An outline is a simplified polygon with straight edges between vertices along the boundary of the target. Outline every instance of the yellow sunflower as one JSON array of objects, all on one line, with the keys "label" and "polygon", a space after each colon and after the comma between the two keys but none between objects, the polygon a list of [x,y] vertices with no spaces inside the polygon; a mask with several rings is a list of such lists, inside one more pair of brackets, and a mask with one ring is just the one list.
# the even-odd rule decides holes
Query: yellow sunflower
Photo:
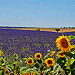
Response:
[{"label": "yellow sunflower", "polygon": [[40,59],[42,56],[42,54],[40,53],[36,53],[35,56],[36,59]]},{"label": "yellow sunflower", "polygon": [[34,61],[32,60],[34,59],[29,57],[28,62],[27,60],[27,64],[32,65]]},{"label": "yellow sunflower", "polygon": [[62,53],[61,52],[58,56],[62,58],[64,58],[66,56]]},{"label": "yellow sunflower", "polygon": [[48,67],[53,66],[54,66],[55,62],[56,61],[51,58],[47,58],[46,60],[45,58],[45,62]]},{"label": "yellow sunflower", "polygon": [[54,55],[55,51],[52,51],[50,55],[52,57]]},{"label": "yellow sunflower", "polygon": [[70,43],[69,38],[68,40],[67,36],[64,36],[62,33],[62,36],[58,36],[60,37],[56,39],[56,43],[58,44],[56,44],[59,50],[60,48],[62,52],[66,52],[71,51],[71,48],[73,48]]},{"label": "yellow sunflower", "polygon": [[1,49],[0,51],[0,57],[2,54]]}]

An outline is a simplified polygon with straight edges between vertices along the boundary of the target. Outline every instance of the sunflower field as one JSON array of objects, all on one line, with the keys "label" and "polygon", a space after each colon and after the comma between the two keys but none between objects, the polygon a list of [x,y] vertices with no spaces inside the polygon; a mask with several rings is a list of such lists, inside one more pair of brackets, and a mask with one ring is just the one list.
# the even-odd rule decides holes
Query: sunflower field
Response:
[{"label": "sunflower field", "polygon": [[0,75],[75,75],[75,32],[59,33],[54,32],[40,31],[25,30],[7,29],[0,29]]}]

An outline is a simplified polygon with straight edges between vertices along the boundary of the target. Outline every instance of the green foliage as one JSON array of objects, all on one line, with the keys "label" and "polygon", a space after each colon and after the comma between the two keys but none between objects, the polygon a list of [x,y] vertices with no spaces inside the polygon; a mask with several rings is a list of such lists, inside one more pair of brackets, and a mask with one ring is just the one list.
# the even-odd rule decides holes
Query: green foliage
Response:
[{"label": "green foliage", "polygon": [[61,28],[56,28],[54,29],[58,32],[60,29]]},{"label": "green foliage", "polygon": [[0,75],[4,75],[4,70],[0,70]]},{"label": "green foliage", "polygon": [[69,58],[74,58],[75,60],[75,54],[72,54],[71,52],[68,52],[64,53],[65,55],[71,57]]},{"label": "green foliage", "polygon": [[39,68],[40,67],[38,63],[37,62],[34,66],[37,68]]},{"label": "green foliage", "polygon": [[[40,71],[41,72],[45,75],[47,74],[58,75],[75,75],[75,49],[75,45],[72,45],[74,48],[72,48],[70,52],[68,52],[64,53],[66,52],[62,53],[66,56],[62,58],[63,57],[59,57],[58,58],[53,60],[55,60],[55,65],[53,66],[49,66],[51,67],[46,66],[45,60],[44,62],[45,59],[54,57],[52,56],[50,56],[52,52],[53,51],[47,50],[47,53],[48,51],[47,55],[44,56],[44,60],[42,58],[38,59],[37,59],[32,56],[30,57],[33,57],[34,62],[33,65],[28,65],[27,63],[28,59],[27,58],[23,58],[23,60],[19,59],[19,56],[16,54],[14,54],[12,58],[13,58],[13,63],[10,63],[10,61],[8,62],[6,57],[5,56],[4,52],[3,51],[2,49],[2,56],[0,58],[0,75],[8,75],[9,73],[15,75],[20,75],[18,74],[22,75],[28,73],[34,73],[38,75],[40,75]],[[68,37],[70,41],[75,38],[75,36],[69,35]],[[8,74],[6,72],[7,70]],[[58,56],[58,54],[56,55]]]},{"label": "green foliage", "polygon": [[69,29],[71,28],[70,26]]},{"label": "green foliage", "polygon": [[40,31],[40,28],[35,29],[38,31]]},{"label": "green foliage", "polygon": [[72,27],[72,29],[75,29],[75,27]]},{"label": "green foliage", "polygon": [[66,28],[67,30],[67,27]]},{"label": "green foliage", "polygon": [[62,67],[60,68],[64,68],[64,66],[66,62],[66,58],[58,58],[56,62]]},{"label": "green foliage", "polygon": [[37,61],[40,65],[42,62],[42,60],[41,59],[37,59]]},{"label": "green foliage", "polygon": [[69,35],[68,38],[70,40],[74,39],[75,37],[75,36]]},{"label": "green foliage", "polygon": [[54,64],[52,74],[55,75],[55,74],[58,75],[58,74],[62,75],[62,71],[64,74],[64,71],[59,64],[55,63],[55,66]]}]

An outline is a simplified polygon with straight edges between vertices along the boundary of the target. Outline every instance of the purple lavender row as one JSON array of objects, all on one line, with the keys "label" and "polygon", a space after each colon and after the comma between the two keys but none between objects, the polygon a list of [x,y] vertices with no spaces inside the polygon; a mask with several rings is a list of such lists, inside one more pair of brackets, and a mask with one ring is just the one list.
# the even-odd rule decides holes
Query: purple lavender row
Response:
[{"label": "purple lavender row", "polygon": [[[8,57],[9,58],[13,56],[14,53],[17,53],[21,59],[22,58],[27,57],[27,58],[32,55],[33,57],[35,53],[40,52],[43,56],[47,54],[47,50],[53,50],[51,51],[55,50],[58,51],[58,47],[57,49],[55,42],[56,38],[59,38],[57,37],[62,35],[62,33],[52,32],[38,31],[27,30],[23,30],[9,29],[0,29],[0,49],[4,51],[7,58]],[[66,32],[68,33],[63,33],[63,34],[67,36],[72,35],[74,35],[75,37],[75,32]],[[75,44],[75,39],[74,39],[70,42],[73,44]]]}]

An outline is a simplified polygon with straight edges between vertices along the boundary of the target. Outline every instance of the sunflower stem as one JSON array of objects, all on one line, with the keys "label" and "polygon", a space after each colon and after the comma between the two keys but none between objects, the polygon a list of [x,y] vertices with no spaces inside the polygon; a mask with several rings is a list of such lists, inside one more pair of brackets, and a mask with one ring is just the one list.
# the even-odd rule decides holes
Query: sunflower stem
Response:
[{"label": "sunflower stem", "polygon": [[67,59],[68,57],[68,68],[70,68],[70,57],[68,55]]},{"label": "sunflower stem", "polygon": [[50,75],[51,75],[51,66],[50,68]]}]

